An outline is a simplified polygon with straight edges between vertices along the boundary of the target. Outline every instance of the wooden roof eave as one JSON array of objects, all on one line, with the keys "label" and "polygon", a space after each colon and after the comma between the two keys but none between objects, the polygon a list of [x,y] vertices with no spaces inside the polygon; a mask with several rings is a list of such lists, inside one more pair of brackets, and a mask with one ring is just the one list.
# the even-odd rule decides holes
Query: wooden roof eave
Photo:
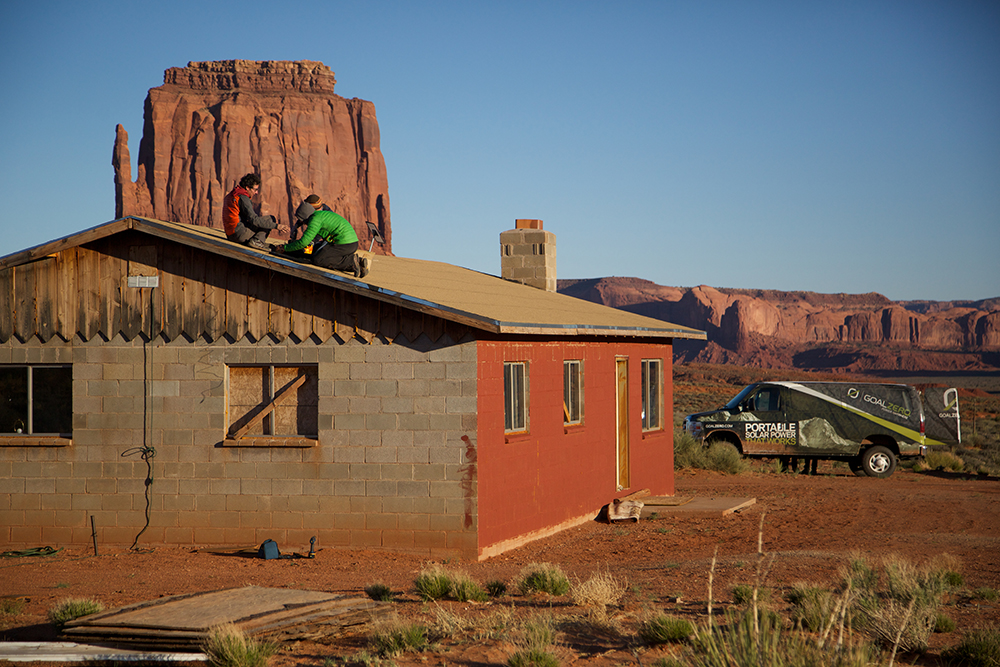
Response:
[{"label": "wooden roof eave", "polygon": [[37,246],[20,251],[0,258],[0,270],[26,264],[83,244],[115,234],[128,229],[132,228],[131,222],[127,217],[98,225],[77,233]]},{"label": "wooden roof eave", "polygon": [[707,340],[707,334],[702,331],[684,328],[674,328],[666,329],[652,328],[574,325],[561,326],[549,324],[506,323],[498,323],[498,333],[526,335],[539,335],[556,336],[565,335],[584,336],[588,335],[599,336],[682,339]]}]

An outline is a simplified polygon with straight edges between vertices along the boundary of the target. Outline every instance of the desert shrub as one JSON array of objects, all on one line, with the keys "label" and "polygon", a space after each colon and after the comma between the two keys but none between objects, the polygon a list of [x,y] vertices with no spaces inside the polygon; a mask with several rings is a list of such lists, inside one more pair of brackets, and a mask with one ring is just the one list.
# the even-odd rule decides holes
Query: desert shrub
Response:
[{"label": "desert shrub", "polygon": [[638,631],[640,638],[647,643],[652,645],[682,642],[693,636],[695,631],[694,626],[687,620],[663,614],[656,614],[647,619],[640,624]]},{"label": "desert shrub", "polygon": [[707,469],[730,474],[740,474],[746,471],[749,466],[736,447],[728,443],[715,441],[709,444],[706,454],[706,465]]},{"label": "desert shrub", "polygon": [[552,595],[565,595],[570,589],[570,583],[567,577],[558,565],[546,563],[541,564],[533,563],[525,567],[520,573],[518,586],[522,594],[528,594],[534,592],[543,592]]},{"label": "desert shrub", "polygon": [[982,587],[972,590],[971,595],[972,599],[994,602],[1000,599],[1000,594],[995,589],[988,587]]},{"label": "desert shrub", "polygon": [[9,615],[14,616],[22,613],[26,605],[25,600],[21,598],[9,597],[0,598],[0,615]]},{"label": "desert shrub", "polygon": [[505,582],[497,580],[492,580],[485,583],[486,590],[489,596],[495,598],[501,597],[507,593],[507,586]]},{"label": "desert shrub", "polygon": [[705,469],[705,449],[704,445],[685,432],[676,432],[674,439],[674,465],[675,469],[684,469],[688,468]]},{"label": "desert shrub", "polygon": [[92,614],[103,611],[104,607],[101,603],[93,599],[77,598],[71,598],[58,601],[48,612],[48,619],[55,625],[60,628],[71,621]]},{"label": "desert shrub", "polygon": [[945,657],[964,666],[973,667],[1000,667],[1000,630],[994,627],[987,627],[972,630],[964,635],[958,644],[945,652]]},{"label": "desert shrub", "polygon": [[929,469],[934,470],[942,470],[960,472],[965,469],[965,463],[962,458],[950,451],[938,449],[932,449],[924,456],[924,462]]},{"label": "desert shrub", "polygon": [[394,597],[390,587],[381,583],[376,583],[368,586],[364,589],[369,598],[376,601],[389,602],[393,601]]},{"label": "desert shrub", "polygon": [[786,600],[793,605],[791,620],[797,625],[811,631],[818,632],[829,624],[831,616],[834,612],[834,596],[832,592],[821,587],[800,583],[796,583],[785,596]]},{"label": "desert shrub", "polygon": [[260,641],[246,636],[244,632],[234,624],[225,624],[211,629],[202,646],[204,653],[208,656],[210,664],[216,667],[265,667],[272,656],[276,654],[278,647],[274,644]]},{"label": "desert shrub", "polygon": [[515,650],[507,661],[508,667],[558,667],[559,661],[551,650],[555,644],[556,636],[555,622],[551,615],[543,615],[530,618],[522,626],[515,641]]},{"label": "desert shrub", "polygon": [[940,612],[936,615],[933,630],[936,633],[948,633],[954,631],[956,628],[956,623],[949,617],[945,614]]},{"label": "desert shrub", "polygon": [[408,651],[419,652],[425,649],[429,645],[427,628],[419,624],[407,624],[395,619],[381,624],[374,629],[369,641],[372,649],[380,656],[389,658],[398,656]]},{"label": "desert shrub", "polygon": [[462,602],[474,601],[475,602],[484,602],[488,600],[488,594],[481,586],[467,575],[463,574],[457,574],[452,583],[452,595],[458,600]]},{"label": "desert shrub", "polygon": [[452,590],[453,580],[452,575],[438,565],[435,565],[420,572],[414,582],[415,589],[419,597],[426,601],[439,600],[448,596]]},{"label": "desert shrub", "polygon": [[866,667],[870,664],[867,646],[839,646],[829,645],[822,639],[796,632],[783,632],[780,616],[776,614],[763,614],[755,626],[751,609],[738,613],[729,612],[722,626],[709,625],[697,631],[687,652],[688,663],[704,667],[725,667],[742,666],[765,667],[785,667],[791,665],[834,667]]},{"label": "desert shrub", "polygon": [[746,584],[737,584],[732,589],[732,597],[735,604],[740,605],[747,605],[751,603],[753,598],[753,587]]},{"label": "desert shrub", "polygon": [[598,573],[586,580],[571,587],[570,595],[575,605],[586,606],[604,607],[617,604],[621,599],[627,590],[627,584],[619,580],[609,573]]}]

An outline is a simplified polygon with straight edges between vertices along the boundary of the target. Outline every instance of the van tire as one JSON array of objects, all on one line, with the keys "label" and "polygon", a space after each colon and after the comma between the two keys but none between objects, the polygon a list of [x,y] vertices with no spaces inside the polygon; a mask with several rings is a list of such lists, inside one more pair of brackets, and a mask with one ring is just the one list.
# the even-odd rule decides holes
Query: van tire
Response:
[{"label": "van tire", "polygon": [[863,477],[867,477],[861,457],[857,457],[849,460],[848,463],[850,469],[855,476]]},{"label": "van tire", "polygon": [[895,470],[897,461],[895,455],[888,448],[878,445],[869,448],[862,453],[861,458],[862,467],[865,474],[870,477],[881,478],[886,478],[892,475]]}]

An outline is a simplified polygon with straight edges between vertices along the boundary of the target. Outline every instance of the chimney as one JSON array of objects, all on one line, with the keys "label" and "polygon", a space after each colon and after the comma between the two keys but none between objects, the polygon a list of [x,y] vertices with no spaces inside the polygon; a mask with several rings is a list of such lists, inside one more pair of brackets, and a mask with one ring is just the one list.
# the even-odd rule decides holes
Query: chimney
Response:
[{"label": "chimney", "polygon": [[500,236],[501,252],[501,278],[552,292],[556,292],[556,253],[555,234],[542,230],[543,220],[517,219],[515,223],[515,229],[502,232]]}]

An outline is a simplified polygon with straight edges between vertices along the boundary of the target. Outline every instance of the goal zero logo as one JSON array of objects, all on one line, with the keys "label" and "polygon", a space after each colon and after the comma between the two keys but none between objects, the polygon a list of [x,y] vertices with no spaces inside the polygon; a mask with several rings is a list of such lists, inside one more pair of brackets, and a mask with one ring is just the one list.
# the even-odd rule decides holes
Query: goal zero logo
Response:
[{"label": "goal zero logo", "polygon": [[849,398],[854,399],[858,398],[859,394],[859,390],[855,388],[852,388],[848,389],[847,394]]}]

